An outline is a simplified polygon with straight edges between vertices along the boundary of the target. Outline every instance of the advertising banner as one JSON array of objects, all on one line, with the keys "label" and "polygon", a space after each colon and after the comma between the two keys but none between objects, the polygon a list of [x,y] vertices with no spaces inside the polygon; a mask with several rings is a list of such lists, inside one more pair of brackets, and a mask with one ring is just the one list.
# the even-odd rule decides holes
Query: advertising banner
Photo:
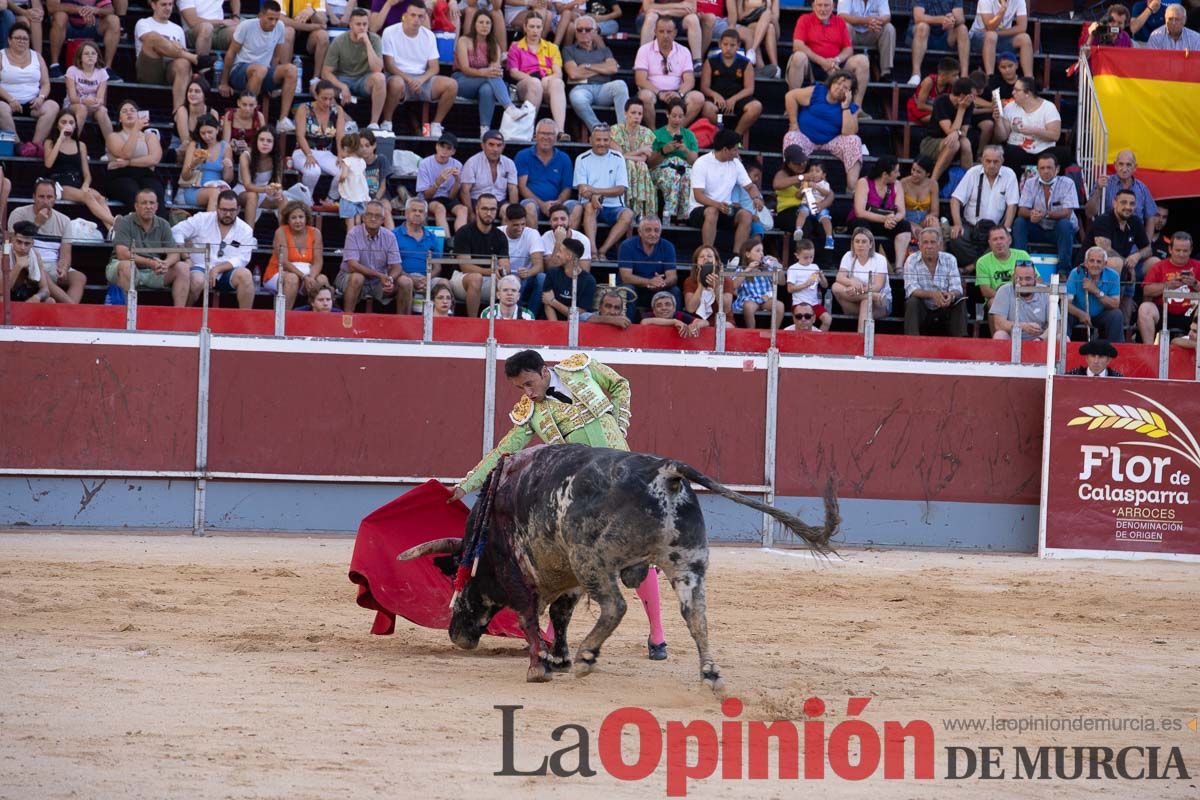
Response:
[{"label": "advertising banner", "polygon": [[1050,440],[1045,524],[1039,551],[1043,557],[1150,557],[1200,561],[1200,505],[1195,497],[1200,484],[1200,390],[1194,382],[1137,380],[1059,376],[1053,378],[1051,416],[1044,433]]}]

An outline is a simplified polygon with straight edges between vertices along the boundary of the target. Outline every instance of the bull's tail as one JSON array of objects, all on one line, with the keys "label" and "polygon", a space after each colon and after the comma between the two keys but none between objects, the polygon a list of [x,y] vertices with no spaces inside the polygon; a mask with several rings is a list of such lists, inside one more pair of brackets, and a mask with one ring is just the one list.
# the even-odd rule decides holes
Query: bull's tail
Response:
[{"label": "bull's tail", "polygon": [[836,493],[836,478],[831,474],[824,494],[825,518],[823,527],[810,526],[797,517],[760,501],[752,499],[732,490],[683,462],[671,462],[680,476],[732,501],[763,512],[770,515],[799,537],[814,551],[824,554],[835,552],[829,543],[837,531],[841,521]]}]

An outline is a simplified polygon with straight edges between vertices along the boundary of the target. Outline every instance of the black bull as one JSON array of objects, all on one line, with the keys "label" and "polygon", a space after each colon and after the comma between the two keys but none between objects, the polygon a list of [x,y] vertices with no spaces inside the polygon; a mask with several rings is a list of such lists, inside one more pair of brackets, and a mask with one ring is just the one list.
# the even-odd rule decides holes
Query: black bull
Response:
[{"label": "black bull", "polygon": [[[771,515],[818,552],[830,552],[829,541],[840,522],[832,477],[825,495],[825,519],[823,528],[810,527],[794,516],[738,494],[683,463],[646,454],[574,445],[556,445],[529,448],[506,459],[492,498],[490,520],[478,519],[486,502],[477,502],[467,522],[468,532],[484,521],[490,531],[474,576],[455,600],[449,631],[452,642],[465,649],[473,649],[493,617],[505,606],[515,610],[531,650],[527,681],[547,681],[549,671],[570,668],[566,631],[574,608],[584,591],[599,606],[599,618],[575,654],[577,676],[593,671],[602,644],[614,632],[627,607],[618,582],[632,588],[640,584],[652,563],[665,573],[679,599],[682,615],[698,648],[702,679],[717,692],[723,687],[719,671],[708,650],[705,589],[708,547],[704,518],[691,482],[720,495]],[[403,560],[436,553],[462,554],[462,539],[442,539],[412,548],[397,557]],[[537,620],[548,604],[555,634],[551,651],[547,654]],[[438,559],[443,570],[453,572],[451,559]]]}]

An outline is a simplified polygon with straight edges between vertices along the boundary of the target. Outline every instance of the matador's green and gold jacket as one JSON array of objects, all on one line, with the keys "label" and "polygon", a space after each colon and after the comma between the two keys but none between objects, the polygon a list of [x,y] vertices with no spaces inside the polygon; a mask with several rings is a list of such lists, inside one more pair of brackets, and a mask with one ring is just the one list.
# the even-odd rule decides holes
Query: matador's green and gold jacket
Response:
[{"label": "matador's green and gold jacket", "polygon": [[625,437],[629,426],[631,393],[628,381],[613,369],[581,353],[567,358],[551,368],[573,396],[574,402],[569,404],[549,397],[536,403],[524,395],[509,414],[514,426],[482,461],[468,473],[459,486],[465,492],[477,491],[503,453],[514,453],[526,447],[535,435],[547,444],[570,443],[624,450],[629,450]]}]

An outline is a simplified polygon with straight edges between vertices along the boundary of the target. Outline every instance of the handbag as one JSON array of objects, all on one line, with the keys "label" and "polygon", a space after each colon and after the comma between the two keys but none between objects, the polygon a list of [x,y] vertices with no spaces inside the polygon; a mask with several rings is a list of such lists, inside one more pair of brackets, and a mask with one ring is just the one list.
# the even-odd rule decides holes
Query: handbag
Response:
[{"label": "handbag", "polygon": [[524,101],[518,106],[514,104],[506,107],[501,119],[500,130],[506,141],[521,141],[528,142],[532,141],[536,119],[536,108],[528,101]]},{"label": "handbag", "polygon": [[766,10],[766,5],[757,8],[738,20],[737,24],[743,26],[748,26],[758,21]]}]

